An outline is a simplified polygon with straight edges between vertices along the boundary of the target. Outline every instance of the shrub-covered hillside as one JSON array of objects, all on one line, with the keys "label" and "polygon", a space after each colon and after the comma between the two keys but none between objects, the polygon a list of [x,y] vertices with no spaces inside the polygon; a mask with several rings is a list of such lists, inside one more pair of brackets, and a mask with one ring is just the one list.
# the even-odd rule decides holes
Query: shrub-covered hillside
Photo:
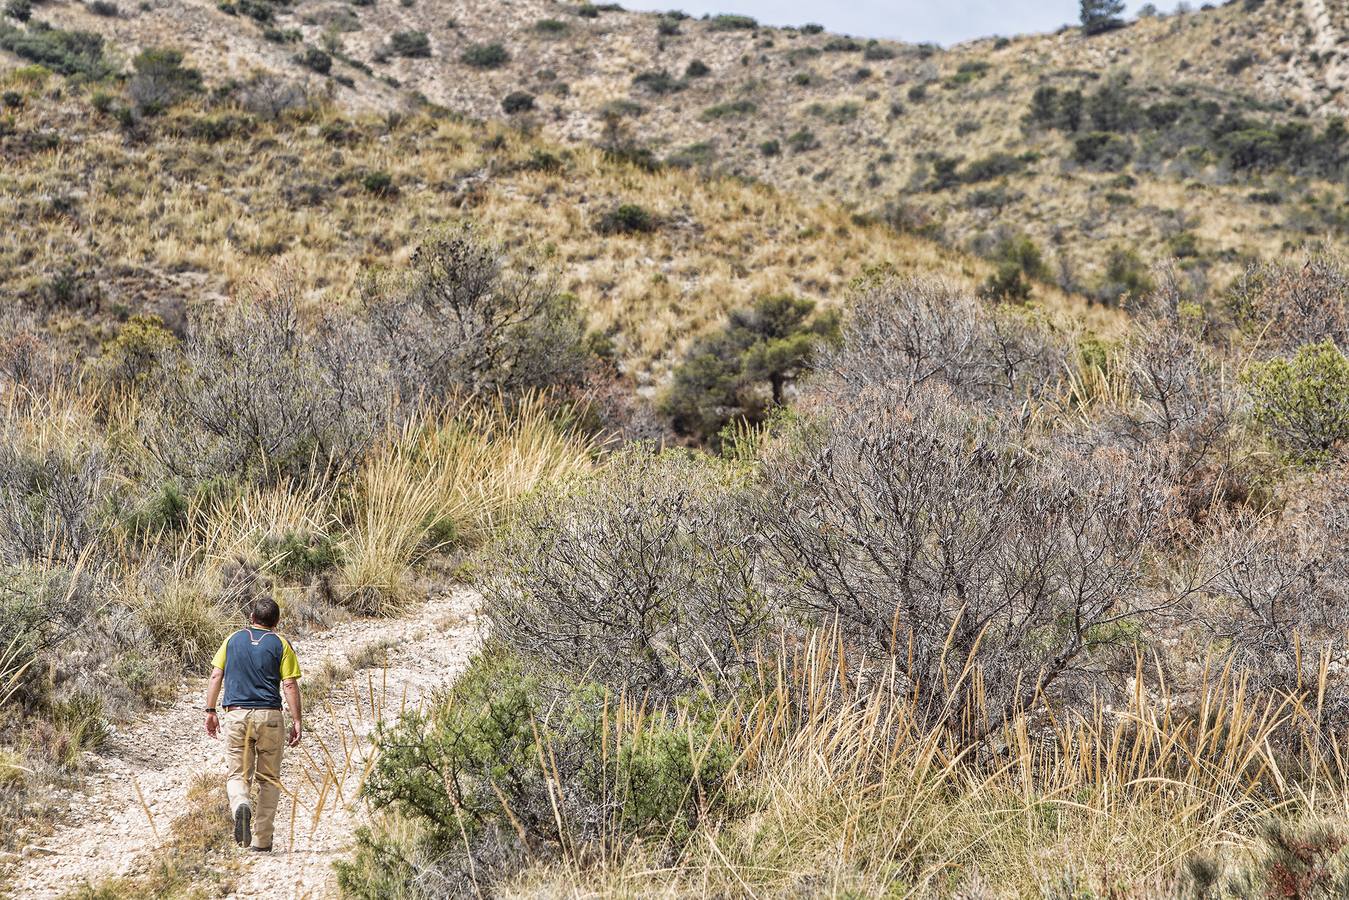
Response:
[{"label": "shrub-covered hillside", "polygon": [[1089,37],[1075,27],[1050,35],[990,38],[947,49],[835,36],[816,27],[766,28],[743,16],[690,17],[626,12],[615,6],[524,0],[506,7],[484,0],[424,0],[352,4],[323,0],[98,4],[51,0],[33,5],[27,26],[9,18],[0,47],[31,60],[45,53],[35,22],[101,35],[127,60],[148,46],[186,49],[211,84],[245,78],[257,66],[306,78],[346,108],[387,113],[416,95],[473,117],[528,123],[557,140],[599,143],[672,166],[732,173],[804,194],[834,197],[856,211],[1002,262],[1023,235],[1034,241],[1042,262],[1033,277],[1108,301],[1141,284],[1146,266],[1165,255],[1179,257],[1187,276],[1223,287],[1249,262],[1306,244],[1342,246],[1345,232],[1345,151],[1341,124],[1346,19],[1342,5],[1242,0],[1178,15],[1152,16]]},{"label": "shrub-covered hillside", "polygon": [[[365,274],[407,261],[425,229],[467,219],[552,277],[575,302],[620,367],[643,383],[662,375],[696,335],[717,329],[728,311],[767,294],[789,294],[833,304],[850,281],[872,268],[945,274],[977,284],[988,278],[992,265],[852,215],[836,205],[730,179],[708,180],[682,169],[651,170],[620,155],[541,142],[506,126],[477,126],[432,107],[382,115],[348,115],[300,83],[264,74],[225,89],[197,90],[197,60],[150,54],[136,58],[143,70],[124,81],[85,83],[30,66],[0,74],[5,106],[0,116],[0,215],[14,226],[0,234],[0,297],[60,323],[67,337],[94,343],[113,336],[130,315],[150,311],[177,329],[187,306],[232,295],[260,276],[282,273],[308,308],[358,305]],[[1041,286],[1036,296],[1052,306],[1063,306],[1059,291]]]},{"label": "shrub-covered hillside", "polygon": [[1344,267],[1324,259],[1253,269],[1240,292],[1189,296],[1167,272],[1120,341],[1062,334],[938,281],[879,278],[861,287],[845,310],[841,335],[787,412],[726,440],[718,456],[629,446],[583,477],[536,490],[477,563],[489,626],[488,645],[445,698],[385,731],[365,795],[380,813],[338,872],[350,897],[533,896],[1340,897],[1349,880],[1349,834],[1340,751],[1349,722],[1346,658],[1349,362]]}]

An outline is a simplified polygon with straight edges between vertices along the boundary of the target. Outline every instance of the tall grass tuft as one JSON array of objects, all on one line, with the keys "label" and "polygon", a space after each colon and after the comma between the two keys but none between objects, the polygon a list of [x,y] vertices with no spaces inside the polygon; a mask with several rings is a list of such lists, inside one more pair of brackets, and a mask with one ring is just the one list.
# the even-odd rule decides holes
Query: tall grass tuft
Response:
[{"label": "tall grass tuft", "polygon": [[510,406],[500,400],[486,407],[462,406],[417,416],[389,434],[358,475],[355,490],[342,512],[349,525],[343,548],[343,572],[353,607],[367,613],[396,611],[411,598],[410,567],[424,552],[454,543],[474,545],[495,531],[511,503],[545,481],[569,477],[590,468],[595,445],[561,420],[543,394],[532,394]]},{"label": "tall grass tuft", "polygon": [[[1177,698],[1139,656],[1129,703],[1115,710],[1098,704],[1084,712],[1053,712],[1046,703],[1001,726],[991,744],[967,745],[950,731],[921,727],[899,667],[855,672],[834,635],[820,634],[760,665],[757,683],[726,703],[719,718],[739,756],[714,815],[704,816],[692,836],[675,843],[628,844],[604,853],[565,841],[560,853],[527,869],[499,891],[507,896],[800,896],[974,896],[993,886],[997,896],[1059,896],[1064,884],[1077,884],[1091,896],[1173,895],[1192,862],[1216,851],[1238,877],[1250,878],[1260,841],[1272,823],[1345,815],[1349,784],[1339,745],[1321,730],[1318,685],[1299,696],[1256,697],[1241,673],[1218,663],[1206,671],[1194,696]],[[609,721],[639,721],[658,712],[616,708]]]}]

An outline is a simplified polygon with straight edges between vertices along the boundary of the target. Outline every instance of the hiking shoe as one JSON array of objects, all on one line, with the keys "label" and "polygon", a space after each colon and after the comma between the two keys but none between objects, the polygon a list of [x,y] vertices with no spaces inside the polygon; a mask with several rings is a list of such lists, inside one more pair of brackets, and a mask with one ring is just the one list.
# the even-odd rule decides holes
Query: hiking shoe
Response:
[{"label": "hiking shoe", "polygon": [[239,805],[234,814],[234,838],[238,846],[245,847],[250,845],[252,840],[251,823],[251,808],[247,803]]}]

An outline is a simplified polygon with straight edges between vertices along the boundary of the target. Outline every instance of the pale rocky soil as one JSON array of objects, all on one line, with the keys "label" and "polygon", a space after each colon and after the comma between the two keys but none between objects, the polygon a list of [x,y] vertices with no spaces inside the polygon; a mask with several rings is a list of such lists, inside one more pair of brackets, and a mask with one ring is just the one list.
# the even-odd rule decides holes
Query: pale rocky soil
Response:
[{"label": "pale rocky soil", "polygon": [[[273,855],[241,854],[241,868],[232,897],[311,898],[335,896],[332,863],[346,853],[366,810],[354,799],[368,759],[368,736],[379,718],[391,719],[444,686],[461,670],[477,643],[476,594],[457,586],[435,595],[406,618],[351,621],[295,644],[303,670],[316,675],[327,657],[340,666],[352,652],[375,643],[395,640],[385,667],[362,670],[306,712],[307,728],[300,748],[286,750],[283,765],[284,792],[277,817]],[[117,733],[94,759],[86,783],[69,797],[70,815],[53,833],[26,848],[23,859],[3,884],[15,898],[55,898],[82,884],[140,872],[182,808],[188,787],[203,774],[224,774],[224,743],[205,736],[201,711],[204,680],[185,682],[171,708],[148,715]]]}]

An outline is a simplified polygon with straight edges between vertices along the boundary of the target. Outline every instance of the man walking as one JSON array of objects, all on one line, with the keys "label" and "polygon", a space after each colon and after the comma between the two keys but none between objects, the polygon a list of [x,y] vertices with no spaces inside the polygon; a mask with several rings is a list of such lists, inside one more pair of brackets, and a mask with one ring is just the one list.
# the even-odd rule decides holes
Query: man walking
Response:
[{"label": "man walking", "polygon": [[[278,604],[265,596],[251,606],[250,625],[227,638],[215,655],[206,695],[206,733],[216,738],[221,724],[215,705],[223,684],[223,720],[229,766],[227,789],[237,844],[262,853],[272,851],[274,816],[279,798],[283,735],[282,694],[291,714],[291,726],[285,741],[292,748],[300,742],[302,711],[298,680],[302,672],[291,644],[275,632],[281,614]],[[250,799],[254,779],[259,789],[256,810]]]}]

